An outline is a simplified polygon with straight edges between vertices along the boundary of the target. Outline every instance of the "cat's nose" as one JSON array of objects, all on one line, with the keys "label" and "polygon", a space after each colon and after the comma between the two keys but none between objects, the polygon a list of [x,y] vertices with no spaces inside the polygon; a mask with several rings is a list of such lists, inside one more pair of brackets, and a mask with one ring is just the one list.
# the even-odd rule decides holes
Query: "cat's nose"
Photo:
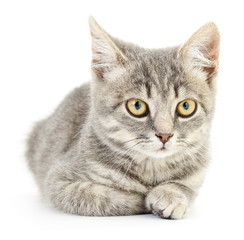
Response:
[{"label": "cat's nose", "polygon": [[155,134],[163,143],[164,144],[169,141],[169,139],[175,134],[169,134],[157,133],[159,134]]}]

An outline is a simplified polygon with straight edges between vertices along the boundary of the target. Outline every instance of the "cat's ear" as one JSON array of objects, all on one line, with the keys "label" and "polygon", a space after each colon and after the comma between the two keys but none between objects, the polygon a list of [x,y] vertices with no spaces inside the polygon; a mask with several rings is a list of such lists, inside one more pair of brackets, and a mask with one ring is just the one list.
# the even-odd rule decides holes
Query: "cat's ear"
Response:
[{"label": "cat's ear", "polygon": [[92,41],[92,69],[95,74],[100,78],[104,78],[104,75],[108,72],[109,72],[115,68],[123,65],[127,62],[127,58],[124,55],[115,44],[109,36],[97,23],[92,16],[89,19],[89,23]]},{"label": "cat's ear", "polygon": [[220,42],[220,37],[218,29],[215,23],[210,22],[203,26],[196,32],[192,36],[185,44],[183,44],[179,51],[179,57],[191,67],[199,68],[209,76],[213,75],[218,69],[219,46]]}]

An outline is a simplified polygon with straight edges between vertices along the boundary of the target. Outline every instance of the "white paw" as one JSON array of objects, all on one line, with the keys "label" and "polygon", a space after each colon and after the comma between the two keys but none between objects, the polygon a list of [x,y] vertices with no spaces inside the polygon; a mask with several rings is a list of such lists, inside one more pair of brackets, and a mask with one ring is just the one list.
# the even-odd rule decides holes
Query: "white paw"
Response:
[{"label": "white paw", "polygon": [[185,215],[188,209],[189,201],[184,193],[179,190],[178,190],[171,185],[162,185],[164,186],[160,186],[156,187],[149,192],[146,198],[146,206],[148,210],[153,212],[154,214],[160,216],[158,217],[173,219],[182,219]]}]

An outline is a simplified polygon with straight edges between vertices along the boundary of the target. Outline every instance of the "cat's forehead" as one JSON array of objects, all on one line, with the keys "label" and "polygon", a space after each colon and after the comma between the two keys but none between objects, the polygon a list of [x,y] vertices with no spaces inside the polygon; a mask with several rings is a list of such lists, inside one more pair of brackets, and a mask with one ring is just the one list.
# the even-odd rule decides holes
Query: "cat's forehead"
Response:
[{"label": "cat's forehead", "polygon": [[140,98],[141,100],[156,99],[160,102],[171,102],[171,100],[185,98],[189,97],[193,98],[199,94],[205,94],[207,90],[207,84],[205,83],[195,75],[191,73],[190,75],[186,72],[182,63],[177,57],[178,47],[175,48],[151,50],[134,53],[130,57],[130,63],[124,68],[119,68],[105,76],[110,80],[104,90],[115,94],[119,99],[122,97],[127,99],[130,98]]},{"label": "cat's forehead", "polygon": [[171,51],[169,55],[169,53],[160,51],[147,54],[141,54],[133,61],[129,67],[128,75],[128,82],[127,84],[128,88],[139,90],[146,90],[148,98],[152,97],[155,93],[155,91],[165,96],[172,92],[171,89],[174,89],[176,96],[178,93],[178,88],[186,81],[184,75],[184,71],[180,63],[174,56]]}]

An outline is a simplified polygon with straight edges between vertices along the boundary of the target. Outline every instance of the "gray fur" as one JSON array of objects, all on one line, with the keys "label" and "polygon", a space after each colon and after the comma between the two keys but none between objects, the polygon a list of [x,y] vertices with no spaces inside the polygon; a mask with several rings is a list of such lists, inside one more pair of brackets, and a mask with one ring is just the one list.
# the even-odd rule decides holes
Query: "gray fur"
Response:
[{"label": "gray fur", "polygon": [[[180,47],[153,50],[141,48],[135,45],[123,42],[108,35],[91,19],[90,24],[93,41],[92,81],[71,92],[50,117],[36,124],[28,140],[27,160],[43,195],[57,208],[69,213],[93,216],[126,215],[153,212],[161,217],[177,219],[184,217],[202,182],[209,159],[208,141],[210,128],[214,110],[215,80],[217,73],[217,57],[211,66],[214,71],[205,71],[207,66],[197,65],[196,59],[194,65],[189,64],[187,52],[191,42]],[[136,118],[127,113],[125,102],[131,98],[141,99],[149,105],[150,113],[146,118]],[[192,117],[185,119],[181,118],[175,114],[176,104],[185,99],[197,99],[197,111]],[[167,151],[159,151],[163,144],[154,134],[159,133],[175,133],[166,145]],[[207,24],[204,29],[219,34],[215,25]],[[191,38],[195,41],[197,34]],[[201,35],[197,41],[201,42]]]}]

